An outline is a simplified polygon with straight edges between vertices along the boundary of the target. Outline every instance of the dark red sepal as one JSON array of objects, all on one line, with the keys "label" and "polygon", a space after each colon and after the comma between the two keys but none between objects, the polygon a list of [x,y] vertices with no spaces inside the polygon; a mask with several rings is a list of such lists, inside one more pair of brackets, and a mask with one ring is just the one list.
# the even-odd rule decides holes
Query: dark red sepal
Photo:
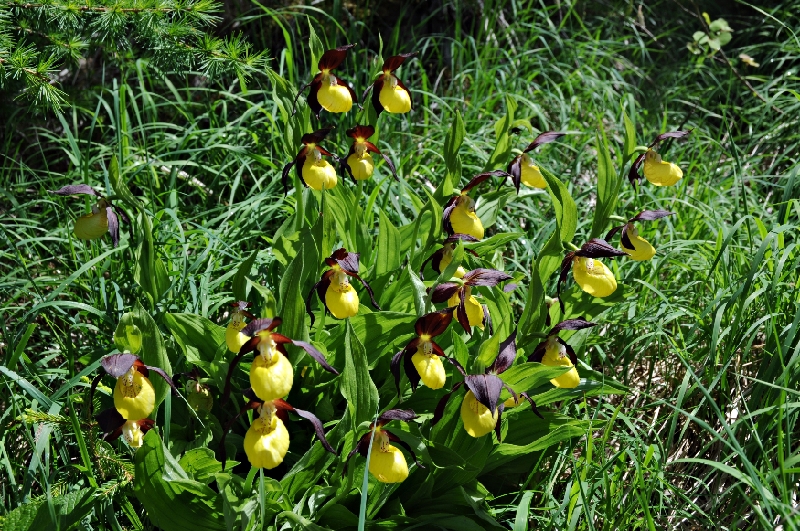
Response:
[{"label": "dark red sepal", "polygon": [[78,185],[68,185],[61,188],[57,190],[48,190],[49,193],[61,196],[78,195],[88,195],[92,196],[101,197],[91,186],[84,184],[80,184]]},{"label": "dark red sepal", "polygon": [[349,44],[325,51],[319,61],[318,66],[319,70],[332,70],[341,65],[345,58],[349,49],[356,46],[354,42],[353,44]]},{"label": "dark red sepal", "polygon": [[509,337],[500,344],[498,355],[490,366],[486,368],[486,373],[491,372],[496,374],[500,374],[509,368],[513,363],[516,358],[517,353],[516,342],[517,330],[515,329]]},{"label": "dark red sepal", "polygon": [[531,144],[528,145],[523,151],[523,153],[527,153],[531,151],[540,145],[552,142],[566,135],[568,133],[549,131],[548,132],[544,132],[538,135]]},{"label": "dark red sepal", "polygon": [[419,54],[419,51],[409,53],[396,55],[397,56],[392,56],[385,60],[383,65],[381,69],[384,72],[393,72],[399,68],[405,61],[407,59],[415,56]]},{"label": "dark red sepal", "polygon": [[475,286],[481,286],[492,287],[496,286],[501,282],[512,279],[513,277],[501,271],[483,268],[477,268],[466,273],[463,278],[464,285]]},{"label": "dark red sepal", "polygon": [[488,179],[492,177],[511,177],[511,175],[505,171],[501,170],[491,170],[493,171],[484,172],[474,176],[462,190],[461,189],[462,194],[467,192],[476,186]]}]

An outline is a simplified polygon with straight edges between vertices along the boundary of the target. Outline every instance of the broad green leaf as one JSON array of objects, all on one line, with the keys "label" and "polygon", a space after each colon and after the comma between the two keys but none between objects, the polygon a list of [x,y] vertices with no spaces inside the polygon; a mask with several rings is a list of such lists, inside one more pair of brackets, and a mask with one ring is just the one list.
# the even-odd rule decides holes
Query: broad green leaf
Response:
[{"label": "broad green leaf", "polygon": [[[292,261],[282,276],[279,291],[281,304],[279,314],[283,321],[280,332],[290,338],[300,340],[306,340],[307,330],[305,324],[305,318],[306,314],[304,301],[306,296],[302,291],[303,287],[304,267],[304,256],[309,248],[304,248]],[[290,361],[296,362],[298,356],[290,353]]]},{"label": "broad green leaf", "polygon": [[238,301],[247,301],[247,278],[258,254],[258,250],[254,250],[238,267],[232,281],[232,290],[234,298]]},{"label": "broad green leaf", "polygon": [[[374,366],[381,357],[389,356],[395,352],[395,347],[400,348],[414,336],[414,324],[418,318],[415,314],[382,311],[373,313],[359,314],[349,319],[350,327],[363,345],[370,345],[367,354],[370,366]],[[338,325],[331,333],[329,339],[325,342],[329,352],[344,352],[347,339],[347,327]]]},{"label": "broad green leaf", "polygon": [[222,471],[222,463],[216,460],[214,453],[210,448],[195,448],[185,453],[179,461],[179,465],[187,474],[190,478],[202,483],[207,483],[214,479],[215,474]]},{"label": "broad green leaf", "polygon": [[516,196],[516,190],[511,187],[504,187],[498,190],[479,195],[476,205],[476,215],[480,218],[482,223],[485,228],[495,226],[499,213],[503,210],[509,199]]},{"label": "broad green leaf", "polygon": [[501,120],[496,123],[495,127],[496,141],[494,149],[483,170],[484,172],[497,169],[506,165],[510,160],[511,150],[512,144],[510,140],[509,132],[515,122],[514,115],[517,108],[517,102],[510,96],[506,96],[505,100],[507,113]]},{"label": "broad green leaf", "polygon": [[415,309],[418,317],[421,317],[427,313],[426,300],[426,289],[424,284],[417,274],[411,270],[411,264],[406,264],[406,271],[411,283],[411,288]]},{"label": "broad green leaf", "polygon": [[118,158],[116,154],[113,154],[111,159],[108,172],[109,181],[113,189],[115,195],[119,196],[128,206],[137,209],[142,209],[142,203],[130,191],[127,185],[123,180],[121,175]]},{"label": "broad green leaf", "polygon": [[544,168],[539,168],[548,186],[548,190],[555,212],[555,217],[561,242],[571,242],[574,237],[577,226],[577,208],[575,203],[571,196],[567,187],[564,183],[548,170]]},{"label": "broad green leaf", "polygon": [[625,111],[623,111],[624,134],[623,155],[623,163],[627,163],[631,159],[636,147],[636,135],[634,123]]},{"label": "broad green leaf", "polygon": [[372,420],[378,407],[378,391],[370,376],[365,348],[348,321],[345,325],[346,329],[345,352],[345,368],[341,378],[341,393],[347,401],[347,406],[354,426],[358,426],[361,422]]},{"label": "broad green leaf", "polygon": [[448,175],[451,177],[451,182],[458,182],[461,176],[461,160],[458,154],[459,149],[466,135],[465,126],[462,118],[460,112],[456,110],[452,125],[445,136],[444,149],[444,157]]},{"label": "broad green leaf", "polygon": [[401,244],[400,232],[391,222],[382,209],[380,211],[377,250],[377,254],[374,271],[374,275],[378,276],[395,270],[399,268],[401,264],[400,248]]},{"label": "broad green leaf", "polygon": [[526,235],[520,232],[514,232],[512,233],[497,233],[486,239],[479,242],[468,242],[464,244],[465,248],[470,249],[477,253],[478,255],[490,257],[495,251],[504,247],[509,243]]},{"label": "broad green leaf", "polygon": [[187,359],[191,363],[203,362],[208,363],[212,362],[218,349],[225,341],[225,328],[216,324],[204,317],[195,314],[181,313],[165,313],[164,319],[167,326],[182,349]]},{"label": "broad green leaf", "polygon": [[[157,258],[153,240],[153,225],[147,213],[140,213],[137,217],[138,232],[137,237],[138,242],[134,254],[135,259],[134,274],[134,280],[141,286],[153,305],[159,302],[165,288],[164,283],[165,270],[158,273],[156,261]],[[164,267],[162,262],[160,268]]]},{"label": "broad green leaf", "polygon": [[614,211],[618,199],[619,191],[623,176],[615,172],[606,136],[603,130],[596,137],[596,150],[598,154],[597,168],[597,181],[596,190],[597,198],[590,238],[601,237],[604,233],[607,226],[609,217]]},{"label": "broad green leaf", "polygon": [[189,527],[197,531],[222,531],[226,529],[223,517],[222,500],[220,495],[204,484],[191,479],[180,465],[164,447],[163,443],[156,430],[151,430],[144,438],[143,446],[137,450],[134,456],[135,475],[134,480],[134,493],[144,507],[152,523],[165,531],[183,531]]},{"label": "broad green leaf", "polygon": [[[502,380],[506,383],[516,392],[526,392],[548,383],[551,379],[555,378],[568,371],[570,368],[560,367],[551,367],[532,362],[527,362],[514,365],[501,375]],[[506,398],[511,395],[504,389],[502,397]]]},{"label": "broad green leaf", "polygon": [[319,61],[325,51],[324,45],[317,35],[311,22],[313,18],[309,17],[308,19],[309,27],[309,48],[311,52],[311,65],[316,73]]}]

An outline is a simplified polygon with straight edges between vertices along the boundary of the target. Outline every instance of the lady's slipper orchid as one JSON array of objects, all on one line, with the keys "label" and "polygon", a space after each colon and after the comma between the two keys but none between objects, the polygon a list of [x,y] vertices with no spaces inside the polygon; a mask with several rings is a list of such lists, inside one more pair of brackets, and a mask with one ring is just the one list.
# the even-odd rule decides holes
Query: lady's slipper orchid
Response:
[{"label": "lady's slipper orchid", "polygon": [[126,420],[121,413],[112,407],[105,410],[95,417],[101,430],[104,434],[103,439],[110,442],[122,436],[125,441],[133,448],[137,449],[142,446],[144,434],[154,427],[154,420],[150,419],[130,420]]},{"label": "lady's slipper orchid", "polygon": [[119,240],[119,220],[116,211],[126,222],[130,222],[122,210],[112,204],[110,200],[97,193],[94,189],[87,185],[69,185],[56,190],[49,190],[49,193],[61,196],[78,195],[88,195],[98,197],[98,202],[92,206],[92,212],[80,217],[76,220],[73,232],[78,239],[91,240],[101,238],[106,232],[110,234],[114,248],[118,246]]},{"label": "lady's slipper orchid", "polygon": [[394,376],[398,394],[400,393],[400,364],[403,360],[405,372],[411,383],[412,389],[416,390],[420,380],[428,387],[432,389],[441,389],[444,385],[446,376],[441,357],[446,357],[441,347],[433,341],[433,338],[443,333],[451,323],[453,315],[452,307],[447,309],[427,314],[419,318],[415,324],[416,338],[412,339],[405,347],[391,359],[391,371]]},{"label": "lady's slipper orchid", "polygon": [[[135,355],[128,353],[120,353],[106,356],[101,359],[101,364],[106,374],[118,379],[113,392],[114,406],[126,421],[138,421],[147,418],[155,407],[155,391],[153,385],[148,377],[150,371],[157,373],[175,390],[175,386],[171,379],[162,369],[146,365]],[[90,389],[90,411],[94,392],[103,374],[101,373],[93,379]]]},{"label": "lady's slipper orchid", "polygon": [[547,185],[545,180],[541,173],[539,167],[535,165],[528,153],[540,145],[552,142],[567,134],[565,133],[548,131],[540,134],[522,152],[509,163],[507,169],[518,192],[520,188],[520,183],[530,187],[541,189],[546,189]]},{"label": "lady's slipper orchid", "polygon": [[267,401],[281,398],[287,395],[292,388],[294,371],[288,359],[284,344],[290,344],[302,348],[326,370],[338,376],[339,372],[328,364],[323,354],[309,343],[292,339],[272,331],[282,323],[280,317],[272,319],[266,318],[253,320],[241,331],[250,338],[230,363],[223,395],[222,404],[226,403],[230,393],[230,388],[233,372],[243,356],[254,351],[254,358],[250,371],[250,384],[255,396],[262,400]]},{"label": "lady's slipper orchid", "polygon": [[406,86],[394,75],[394,71],[398,69],[408,58],[415,56],[418,52],[389,57],[384,63],[378,78],[364,93],[361,99],[365,99],[369,90],[373,90],[371,101],[378,117],[384,111],[395,114],[409,112],[412,108],[412,102],[410,92]]},{"label": "lady's slipper orchid", "polygon": [[638,172],[644,161],[644,177],[652,184],[656,186],[671,186],[675,184],[682,178],[683,174],[682,170],[677,165],[668,162],[662,161],[661,156],[652,149],[662,141],[669,138],[681,138],[690,134],[691,130],[687,131],[676,131],[663,133],[657,136],[653,142],[649,145],[647,151],[638,156],[632,165],[629,172],[628,178],[633,187],[641,178]]},{"label": "lady's slipper orchid", "polygon": [[[452,262],[453,254],[456,245],[459,240],[466,242],[478,242],[479,240],[469,235],[465,234],[456,233],[449,236],[444,242],[442,247],[436,251],[422,263],[420,271],[420,278],[424,280],[423,271],[426,264],[430,261],[433,270],[441,274],[448,265]],[[464,249],[477,257],[477,253],[470,249]]]},{"label": "lady's slipper orchid", "polygon": [[493,287],[504,281],[512,279],[510,275],[500,271],[488,269],[479,268],[468,272],[457,271],[456,277],[461,277],[459,282],[442,282],[435,287],[432,293],[432,302],[439,303],[447,301],[448,306],[455,307],[457,320],[470,335],[472,326],[477,326],[482,329],[487,324],[491,327],[491,322],[488,309],[485,305],[481,305],[472,293],[472,288],[476,286]]},{"label": "lady's slipper orchid", "polygon": [[485,231],[482,222],[475,212],[475,201],[467,193],[474,187],[493,176],[510,176],[500,169],[476,175],[461,191],[460,195],[451,198],[445,205],[442,220],[444,229],[448,235],[465,234],[479,240],[483,239]]},{"label": "lady's slipper orchid", "polygon": [[234,422],[244,413],[249,410],[256,410],[259,414],[253,421],[244,438],[243,446],[251,466],[258,468],[273,469],[282,463],[290,444],[290,438],[284,422],[289,421],[288,412],[292,412],[312,423],[316,434],[321,443],[326,450],[336,455],[338,454],[326,439],[322,422],[311,412],[296,408],[281,399],[277,399],[264,401],[257,398],[253,390],[249,389],[243,393],[250,399],[234,418],[225,425],[220,445],[223,467],[225,463],[225,439]]},{"label": "lady's slipper orchid", "polygon": [[[402,447],[411,454],[412,458],[419,467],[426,468],[417,459],[411,447],[390,431],[383,429],[386,424],[393,420],[398,420],[408,422],[416,418],[416,414],[411,410],[392,409],[385,412],[379,416],[377,423],[370,424],[369,431],[361,437],[353,450],[348,454],[346,464],[357,452],[366,458],[369,454],[369,472],[381,483],[398,483],[404,481],[409,476],[409,470],[405,457],[399,449],[389,442],[394,442]],[[370,438],[374,430],[371,454],[369,452]]]},{"label": "lady's slipper orchid", "polygon": [[541,363],[546,366],[565,367],[571,368],[565,373],[549,381],[557,388],[576,388],[580,383],[580,378],[575,367],[578,363],[576,354],[573,348],[557,335],[561,330],[579,330],[595,326],[596,323],[589,322],[582,318],[563,321],[554,326],[550,331],[546,340],[538,344],[533,353],[529,356],[528,361]]},{"label": "lady's slipper orchid", "polygon": [[503,387],[511,393],[514,403],[519,403],[519,397],[523,397],[530,403],[533,410],[538,416],[542,417],[532,399],[525,393],[517,393],[506,384],[498,375],[502,373],[512,365],[516,357],[516,330],[506,340],[501,343],[498,354],[492,364],[487,367],[484,374],[472,375],[467,375],[462,366],[455,360],[450,361],[464,375],[464,381],[456,383],[449,392],[441,399],[436,408],[431,424],[435,425],[443,416],[445,407],[452,394],[465,384],[467,389],[460,412],[464,427],[469,435],[476,438],[486,435],[494,429],[499,443],[502,439],[500,430],[502,414],[506,406],[506,401],[500,401],[500,397]]},{"label": "lady's slipper orchid", "polygon": [[395,167],[389,157],[384,154],[372,143],[366,140],[375,133],[374,127],[369,125],[358,125],[346,131],[346,135],[354,139],[347,156],[342,162],[342,166],[345,172],[351,176],[355,181],[367,180],[372,176],[374,169],[374,164],[370,152],[381,155],[386,162],[393,175],[396,179],[396,172]]},{"label": "lady's slipper orchid", "polygon": [[225,337],[227,346],[230,351],[234,353],[238,353],[243,345],[251,338],[241,333],[241,331],[246,325],[243,318],[255,319],[255,316],[246,309],[252,304],[245,301],[239,301],[230,304],[234,309],[230,315],[231,319],[226,329]]},{"label": "lady's slipper orchid", "polygon": [[359,253],[349,253],[344,247],[334,251],[331,256],[325,259],[326,264],[331,268],[324,272],[320,280],[313,286],[306,299],[306,306],[307,312],[311,318],[311,326],[315,319],[311,307],[311,297],[315,290],[326,308],[335,318],[340,319],[354,316],[358,313],[359,301],[358,294],[350,282],[348,277],[352,277],[358,280],[366,289],[373,305],[376,309],[380,309],[369,284],[358,275],[359,265]]},{"label": "lady's slipper orchid", "polygon": [[282,171],[282,182],[285,195],[287,191],[287,177],[293,165],[297,175],[304,185],[318,191],[325,189],[329,190],[335,187],[337,183],[337,178],[334,166],[321,157],[324,156],[337,157],[318,145],[333,128],[328,127],[303,135],[301,141],[304,146],[293,161],[285,165]]},{"label": "lady's slipper orchid", "polygon": [[[595,238],[584,244],[579,250],[567,253],[561,264],[558,285],[558,293],[560,294],[561,284],[566,280],[568,272],[572,268],[574,279],[582,290],[592,296],[602,298],[610,295],[617,289],[617,283],[613,273],[601,262],[597,258],[607,257],[626,256],[625,252],[615,249],[602,239]],[[563,312],[563,301],[559,301]]]},{"label": "lady's slipper orchid", "polygon": [[357,103],[357,96],[350,86],[332,73],[344,60],[349,49],[356,45],[350,44],[326,51],[319,60],[318,67],[320,71],[311,82],[303,86],[298,92],[298,97],[308,86],[312,87],[306,101],[318,120],[321,109],[334,113],[342,113],[350,111],[355,100]]},{"label": "lady's slipper orchid", "polygon": [[621,231],[621,235],[620,240],[622,249],[635,261],[643,261],[650,260],[656,253],[655,248],[645,239],[640,236],[637,229],[633,223],[636,221],[646,221],[655,220],[676,214],[665,210],[644,210],[635,216],[629,219],[627,223],[613,228],[609,231],[605,238],[606,240],[610,240],[616,233]]}]

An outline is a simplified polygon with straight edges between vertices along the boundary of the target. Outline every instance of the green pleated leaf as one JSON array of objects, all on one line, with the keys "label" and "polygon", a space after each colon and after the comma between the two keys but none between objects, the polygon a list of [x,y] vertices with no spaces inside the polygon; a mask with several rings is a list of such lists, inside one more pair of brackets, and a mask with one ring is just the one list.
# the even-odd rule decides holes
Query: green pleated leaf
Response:
[{"label": "green pleated leaf", "polygon": [[598,154],[597,169],[597,179],[596,192],[597,198],[590,238],[602,237],[608,224],[609,216],[614,212],[623,178],[623,175],[615,172],[605,132],[601,131],[596,138],[596,149]]},{"label": "green pleated leaf", "polygon": [[134,459],[135,470],[134,493],[144,507],[150,520],[157,526],[165,531],[184,531],[188,528],[198,531],[222,531],[226,529],[223,514],[223,502],[220,495],[204,484],[192,479],[175,459],[164,447],[163,443],[156,430],[151,430],[144,438],[143,446],[137,450]]},{"label": "green pleated leaf", "polygon": [[399,268],[401,264],[401,258],[400,251],[401,243],[400,232],[391,222],[381,208],[379,216],[379,225],[377,249],[377,254],[374,271],[374,275],[377,276],[393,271]]},{"label": "green pleated leaf", "polygon": [[225,328],[216,324],[204,317],[195,314],[183,313],[166,313],[164,319],[167,326],[175,338],[190,363],[211,363],[218,349],[225,341]]},{"label": "green pleated leaf", "polygon": [[341,393],[348,402],[347,406],[355,427],[361,423],[372,419],[378,406],[378,391],[370,376],[365,348],[357,336],[348,320],[345,325],[346,329],[345,352],[345,369],[341,378]]}]

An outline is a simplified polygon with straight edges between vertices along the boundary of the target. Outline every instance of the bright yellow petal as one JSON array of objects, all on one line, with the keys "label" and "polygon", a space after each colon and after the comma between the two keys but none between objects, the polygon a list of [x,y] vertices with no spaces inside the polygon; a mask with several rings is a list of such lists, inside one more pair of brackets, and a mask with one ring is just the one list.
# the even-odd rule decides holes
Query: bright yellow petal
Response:
[{"label": "bright yellow petal", "polygon": [[410,475],[405,457],[399,449],[391,445],[382,446],[374,440],[369,463],[369,472],[379,481],[383,483],[398,483],[403,481]]},{"label": "bright yellow petal", "polygon": [[358,313],[359,304],[359,300],[357,292],[350,284],[346,284],[346,287],[341,290],[332,282],[326,292],[325,297],[325,303],[328,309],[333,316],[338,319],[342,319],[354,316]]},{"label": "bright yellow petal", "polygon": [[570,367],[569,371],[549,381],[556,387],[561,388],[574,388],[578,386],[580,382],[580,378],[576,369],[573,365],[566,351],[566,348],[553,338],[549,338],[545,349],[545,353],[542,360],[542,364],[547,366],[562,367]]},{"label": "bright yellow petal", "polygon": [[281,419],[273,414],[270,419],[261,417],[254,420],[246,434],[243,445],[246,454],[251,465],[258,468],[272,469],[281,464],[288,450],[290,442],[289,435]]},{"label": "bright yellow petal", "polygon": [[369,179],[372,175],[374,170],[374,166],[372,158],[368,152],[360,156],[354,153],[347,157],[347,163],[353,175],[356,180],[364,180]]},{"label": "bright yellow petal", "polygon": [[468,391],[462,403],[461,410],[461,416],[465,429],[470,436],[477,438],[485,435],[491,432],[495,427],[498,415],[497,411],[492,415],[491,411],[485,406],[477,401],[472,391]]},{"label": "bright yellow petal", "polygon": [[455,233],[467,234],[478,239],[483,239],[485,231],[481,221],[478,217],[475,212],[470,210],[466,201],[459,201],[458,205],[451,211],[450,222]]},{"label": "bright yellow petal", "polygon": [[333,113],[343,113],[351,110],[353,103],[350,93],[344,85],[332,85],[325,79],[317,94],[318,101],[322,108]]},{"label": "bright yellow petal", "polygon": [[103,236],[108,230],[108,222],[106,209],[102,208],[96,213],[92,213],[82,216],[76,220],[73,233],[78,239],[89,240],[97,239]]},{"label": "bright yellow petal", "polygon": [[250,372],[250,384],[257,397],[264,401],[268,401],[287,396],[293,385],[293,367],[286,357],[280,352],[276,350],[271,353],[272,360],[268,361],[258,352],[254,357]]},{"label": "bright yellow petal", "polygon": [[124,375],[118,379],[113,392],[114,406],[124,419],[131,421],[137,421],[148,417],[155,407],[155,394],[153,385],[149,379],[136,370],[132,370],[132,378],[129,378],[130,374]]},{"label": "bright yellow petal", "polygon": [[645,239],[637,235],[632,234],[630,230],[627,235],[634,248],[631,249],[622,244],[622,250],[630,254],[630,258],[636,261],[644,261],[652,259],[656,252],[655,248]]},{"label": "bright yellow petal", "polygon": [[539,167],[535,165],[530,157],[526,154],[523,154],[520,166],[521,170],[521,182],[527,186],[539,189],[546,189],[547,185],[540,171]]},{"label": "bright yellow petal", "polygon": [[683,177],[683,173],[680,167],[672,163],[662,161],[661,156],[653,150],[648,150],[645,155],[644,170],[644,176],[650,183],[656,186],[670,186],[674,185]]},{"label": "bright yellow petal", "polygon": [[612,272],[601,262],[597,259],[578,257],[573,263],[572,271],[574,279],[581,289],[592,296],[602,298],[610,295],[617,289],[617,282]]},{"label": "bright yellow petal", "polygon": [[426,355],[420,347],[412,357],[411,361],[419,374],[423,383],[428,387],[432,389],[439,389],[443,387],[446,380],[446,376],[443,364],[439,356],[435,354]]},{"label": "bright yellow petal", "polygon": [[385,81],[379,95],[379,100],[385,111],[391,113],[408,113],[411,109],[411,99],[409,93],[399,85],[393,87],[391,82]]},{"label": "bright yellow petal", "polygon": [[303,178],[307,185],[313,189],[319,191],[323,189],[329,190],[335,187],[337,183],[337,178],[335,169],[330,163],[323,159],[315,162],[313,157],[307,157],[302,169]]},{"label": "bright yellow petal", "polygon": [[247,325],[242,321],[231,321],[226,328],[226,335],[225,333],[226,344],[229,350],[234,353],[238,353],[241,349],[241,348],[250,338],[239,331]]}]

